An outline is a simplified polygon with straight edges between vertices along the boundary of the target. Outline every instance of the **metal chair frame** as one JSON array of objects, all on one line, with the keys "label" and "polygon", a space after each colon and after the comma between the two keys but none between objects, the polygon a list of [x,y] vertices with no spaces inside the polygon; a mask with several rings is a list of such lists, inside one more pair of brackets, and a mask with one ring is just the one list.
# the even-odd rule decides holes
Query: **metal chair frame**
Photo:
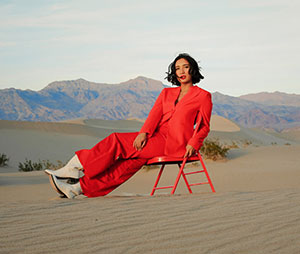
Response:
[{"label": "metal chair frame", "polygon": [[[181,176],[182,176],[188,189],[189,193],[192,193],[191,185],[192,186],[200,185],[209,184],[213,193],[215,190],[207,170],[201,155],[198,152],[198,154],[189,158],[178,158],[163,156],[151,158],[146,165],[156,165],[161,164],[161,167],[158,175],[150,195],[154,195],[155,191],[161,189],[163,189],[172,188],[171,195],[175,193],[177,186]],[[157,187],[162,174],[166,164],[177,164],[179,168],[179,171],[176,179],[174,185],[168,186]],[[187,177],[185,176],[189,175],[196,174],[199,173],[205,173],[208,182],[189,183]],[[185,173],[184,170],[186,163],[190,162],[194,162],[199,160],[202,166],[202,170],[199,170],[191,172]]]},{"label": "metal chair frame", "polygon": [[[161,156],[155,157],[149,160],[148,161],[146,165],[156,165],[160,164],[162,165],[159,172],[158,176],[153,187],[152,191],[150,195],[152,196],[155,192],[155,191],[159,189],[163,189],[172,188],[171,195],[175,193],[177,186],[181,176],[182,176],[190,193],[192,193],[191,186],[207,184],[209,184],[213,193],[215,190],[207,170],[201,155],[199,151],[198,150],[197,154],[188,158],[177,158],[166,156]],[[175,181],[174,185],[170,186],[157,187],[158,184],[166,164],[177,164],[179,168],[179,172]],[[193,174],[197,174],[198,173],[205,173],[207,180],[207,182],[202,182],[190,184],[189,183],[186,176],[189,175]],[[192,172],[184,173],[184,168],[187,162],[192,162],[194,161],[200,161],[200,162],[202,166],[202,170],[200,170]],[[193,137],[195,136],[198,130],[202,120],[202,117],[200,117],[195,127],[194,134],[193,132]]]}]

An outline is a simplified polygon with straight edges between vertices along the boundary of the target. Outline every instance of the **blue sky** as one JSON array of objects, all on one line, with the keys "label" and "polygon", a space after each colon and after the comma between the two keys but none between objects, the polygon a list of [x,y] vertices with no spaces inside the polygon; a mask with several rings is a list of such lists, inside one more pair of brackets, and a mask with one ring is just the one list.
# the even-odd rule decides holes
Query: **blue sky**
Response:
[{"label": "blue sky", "polygon": [[87,0],[57,1],[37,0],[17,1],[0,0],[0,89],[12,87],[23,89],[40,90],[51,82],[59,80],[71,80],[81,78],[100,83],[118,83],[141,75],[168,83],[164,79],[168,64],[181,52],[187,52],[200,62],[205,79],[201,83],[202,87],[212,92],[218,91],[233,96],[264,91],[272,92],[277,91],[300,94],[299,62],[300,50],[300,1],[268,0],[254,0],[250,1],[234,0],[223,1],[213,0],[208,1],[194,0],[179,1],[175,0],[130,0],[126,1],[118,0]]}]

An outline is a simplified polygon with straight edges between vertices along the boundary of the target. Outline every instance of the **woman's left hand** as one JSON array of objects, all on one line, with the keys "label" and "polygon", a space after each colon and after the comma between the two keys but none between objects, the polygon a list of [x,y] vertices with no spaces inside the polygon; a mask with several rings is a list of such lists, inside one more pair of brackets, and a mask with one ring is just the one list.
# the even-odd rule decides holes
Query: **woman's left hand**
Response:
[{"label": "woman's left hand", "polygon": [[186,148],[186,154],[185,152],[184,158],[192,156],[195,152],[196,151],[191,145],[187,145]]},{"label": "woman's left hand", "polygon": [[144,146],[146,145],[147,139],[147,133],[139,133],[135,139],[133,143],[133,147],[138,151],[141,151]]}]

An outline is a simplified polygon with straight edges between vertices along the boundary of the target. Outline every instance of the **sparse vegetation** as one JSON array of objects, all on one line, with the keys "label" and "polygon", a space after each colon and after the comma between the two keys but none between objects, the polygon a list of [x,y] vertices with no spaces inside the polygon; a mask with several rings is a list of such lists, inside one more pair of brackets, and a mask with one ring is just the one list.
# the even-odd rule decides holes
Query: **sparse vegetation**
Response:
[{"label": "sparse vegetation", "polygon": [[201,164],[197,161],[195,162],[193,162],[189,165],[192,167],[197,167]]},{"label": "sparse vegetation", "polygon": [[231,149],[238,148],[239,148],[238,144],[234,141],[231,141],[231,144],[226,146]]},{"label": "sparse vegetation", "polygon": [[252,144],[252,142],[251,141],[246,139],[245,141],[244,139],[243,146],[246,147]]},{"label": "sparse vegetation", "polygon": [[9,158],[8,158],[6,154],[2,153],[1,155],[0,153],[0,167],[3,167],[8,165]]},{"label": "sparse vegetation", "polygon": [[55,164],[51,162],[48,160],[43,160],[42,163],[44,168],[46,169],[50,169],[55,170],[61,168],[66,164],[62,162],[63,161],[57,160],[57,164]]},{"label": "sparse vegetation", "polygon": [[160,168],[160,165],[145,165],[141,168],[147,171],[158,168]]},{"label": "sparse vegetation", "polygon": [[291,144],[287,142],[287,143],[284,144],[287,145],[289,145],[287,146],[291,145]]},{"label": "sparse vegetation", "polygon": [[222,159],[226,158],[227,154],[230,149],[230,148],[221,144],[218,139],[211,140],[207,139],[206,139],[203,144],[203,145],[200,150],[206,159],[210,159],[215,160]]},{"label": "sparse vegetation", "polygon": [[28,160],[27,157],[24,163],[19,163],[19,171],[29,172],[30,171],[39,171],[43,169],[43,165],[40,161],[38,162],[33,162],[30,160]]},{"label": "sparse vegetation", "polygon": [[58,159],[57,164],[54,164],[52,163],[48,160],[46,160],[35,162],[30,161],[32,160],[28,160],[27,157],[24,163],[19,162],[19,171],[29,172],[32,171],[38,171],[48,169],[52,169],[54,170],[62,167],[65,165],[60,161]]}]

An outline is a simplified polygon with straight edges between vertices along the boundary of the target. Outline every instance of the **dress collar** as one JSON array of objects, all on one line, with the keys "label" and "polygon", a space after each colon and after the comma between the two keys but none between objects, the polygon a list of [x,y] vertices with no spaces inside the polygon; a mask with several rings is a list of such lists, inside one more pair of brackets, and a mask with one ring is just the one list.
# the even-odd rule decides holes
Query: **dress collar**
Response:
[{"label": "dress collar", "polygon": [[193,92],[191,91],[194,91],[196,86],[194,84],[193,86],[189,88],[188,92],[184,95],[182,99],[176,103],[177,100],[179,96],[181,89],[181,87],[180,86],[175,88],[176,90],[175,97],[173,105],[176,106],[180,103],[181,103],[181,101],[186,99],[186,98],[191,96],[189,95]]}]

